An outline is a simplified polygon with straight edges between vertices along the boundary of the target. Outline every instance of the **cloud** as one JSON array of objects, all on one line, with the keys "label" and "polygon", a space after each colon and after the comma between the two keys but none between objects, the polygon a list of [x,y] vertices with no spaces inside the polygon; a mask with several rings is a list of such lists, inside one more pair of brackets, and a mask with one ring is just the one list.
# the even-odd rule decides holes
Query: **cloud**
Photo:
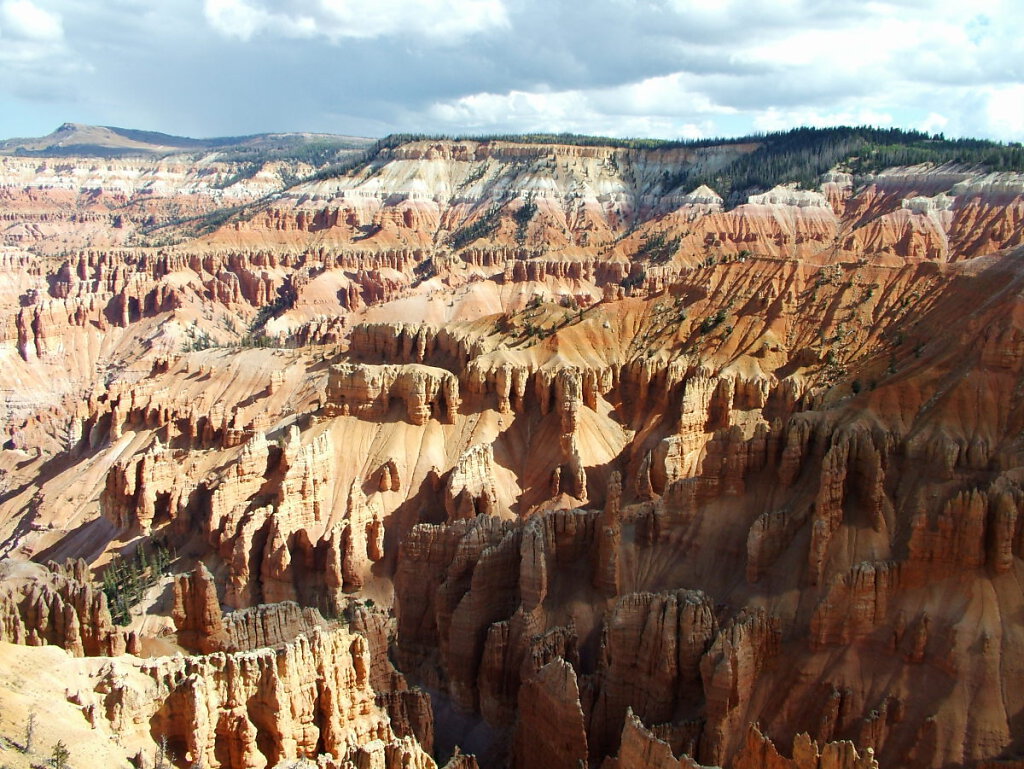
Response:
[{"label": "cloud", "polygon": [[204,7],[206,18],[213,27],[225,36],[246,40],[250,39],[253,35],[272,25],[274,21],[274,15],[260,8],[254,7],[242,0],[206,0]]},{"label": "cloud", "polygon": [[1019,140],[1024,64],[1017,42],[1024,37],[1024,9],[1018,0],[731,0],[432,0],[184,0],[171,4],[141,0],[0,0],[0,96],[18,93],[24,105],[0,111],[0,135],[10,135],[5,126],[49,119],[62,104],[68,119],[204,135],[280,130],[312,130],[344,133],[566,131],[639,136],[731,135],[804,123],[872,122],[986,137]]},{"label": "cloud", "polygon": [[[727,0],[712,4],[695,0],[599,0],[586,8],[601,21],[588,29],[586,20],[574,15],[558,19],[578,24],[540,24],[535,38],[563,38],[561,70],[584,82],[558,87],[556,74],[547,82],[516,84],[504,90],[489,88],[434,101],[408,121],[441,126],[443,130],[594,130],[614,135],[687,135],[785,129],[797,125],[829,126],[843,124],[899,125],[1006,139],[1019,137],[1021,99],[1014,89],[1024,82],[1024,67],[1014,42],[1024,33],[1024,13],[1006,0],[981,0],[967,7],[957,0],[879,0],[855,5],[837,0]],[[599,82],[617,73],[602,67],[603,52],[644,62],[652,73],[642,77],[620,69],[618,83]],[[600,8],[619,13],[617,24],[607,25]]]},{"label": "cloud", "polygon": [[950,119],[941,113],[931,112],[917,126],[918,129],[929,133],[936,133],[943,132],[950,123]]},{"label": "cloud", "polygon": [[30,0],[5,0],[0,6],[0,29],[5,37],[23,41],[54,42],[62,40],[64,35],[61,15],[42,9]]},{"label": "cloud", "polygon": [[0,4],[0,97],[5,94],[34,101],[51,100],[67,96],[70,90],[70,80],[81,68],[81,63],[71,52],[66,44],[63,19],[60,13],[42,8],[31,0],[3,0]]},{"label": "cloud", "polygon": [[[204,0],[204,12],[207,20],[214,29],[225,36],[247,41],[259,33],[295,38],[323,37],[333,42],[343,39],[371,39],[390,36],[419,36],[438,42],[453,43],[476,34],[509,26],[508,14],[502,0],[376,0],[370,4],[353,0],[290,0],[284,3],[271,4],[264,0]],[[282,6],[284,10],[270,10]]]},{"label": "cloud", "polygon": [[893,114],[869,108],[850,109],[824,112],[812,109],[780,110],[772,107],[755,115],[753,119],[753,127],[759,131],[771,132],[785,130],[796,126],[829,127],[845,125],[866,125],[882,127],[888,127],[894,124]]},{"label": "cloud", "polygon": [[735,113],[731,108],[717,106],[702,94],[688,91],[683,74],[676,73],[618,87],[599,89],[578,89],[550,92],[529,92],[513,90],[503,94],[478,93],[430,105],[426,116],[431,123],[443,125],[448,131],[495,132],[503,131],[592,133],[614,136],[650,137],[661,136],[696,138],[706,136],[713,127],[710,115]]},{"label": "cloud", "polygon": [[992,87],[985,89],[985,117],[989,130],[995,135],[1018,141],[1024,141],[1024,85],[1017,84],[1003,87]]}]

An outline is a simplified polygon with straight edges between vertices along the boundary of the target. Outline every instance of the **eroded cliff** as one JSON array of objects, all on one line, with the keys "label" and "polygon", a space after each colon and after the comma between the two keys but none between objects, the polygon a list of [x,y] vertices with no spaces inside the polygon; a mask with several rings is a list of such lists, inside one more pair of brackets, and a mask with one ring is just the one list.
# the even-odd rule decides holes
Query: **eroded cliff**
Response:
[{"label": "eroded cliff", "polygon": [[[7,655],[47,654],[78,682],[74,705],[98,734],[124,734],[124,756],[147,757],[164,737],[179,764],[240,769],[306,758],[334,767],[524,766],[865,768],[997,765],[1024,752],[1023,694],[1011,685],[1024,658],[1019,581],[1023,567],[1024,292],[1021,176],[947,166],[894,169],[857,177],[836,168],[813,191],[784,185],[727,203],[710,188],[676,189],[670,176],[711,151],[423,140],[385,149],[343,175],[300,182],[266,199],[253,184],[235,191],[251,205],[202,237],[161,247],[95,234],[114,225],[97,218],[68,254],[49,256],[47,235],[19,237],[44,207],[86,208],[58,170],[52,188],[7,157],[6,245],[0,256],[0,351],[5,365],[0,533],[5,572],[0,635]],[[212,207],[223,194],[192,184],[184,168],[160,215],[189,195]],[[129,166],[96,171],[110,186]],[[134,599],[123,613],[110,604],[126,591]]]}]

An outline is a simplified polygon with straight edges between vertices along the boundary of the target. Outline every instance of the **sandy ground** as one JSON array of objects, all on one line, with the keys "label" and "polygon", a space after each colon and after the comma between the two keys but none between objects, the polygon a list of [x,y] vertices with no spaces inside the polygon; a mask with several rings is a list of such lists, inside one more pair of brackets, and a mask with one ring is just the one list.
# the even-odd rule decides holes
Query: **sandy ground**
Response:
[{"label": "sandy ground", "polygon": [[[93,729],[81,707],[69,701],[68,697],[91,689],[88,672],[98,664],[96,660],[76,659],[57,647],[36,648],[0,643],[0,767],[23,769],[46,763],[57,741],[63,741],[71,753],[69,764],[72,769],[90,769],[97,766],[106,769],[128,769],[131,765],[128,759],[130,747],[121,745],[104,718],[97,718],[97,726]],[[33,752],[24,752],[27,719],[32,712],[36,713]]]}]

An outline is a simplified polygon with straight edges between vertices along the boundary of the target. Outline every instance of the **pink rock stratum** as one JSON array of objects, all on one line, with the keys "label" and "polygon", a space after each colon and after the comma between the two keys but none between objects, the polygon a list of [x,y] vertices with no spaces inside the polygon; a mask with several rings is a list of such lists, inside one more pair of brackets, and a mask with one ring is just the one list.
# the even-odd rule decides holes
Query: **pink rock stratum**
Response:
[{"label": "pink rock stratum", "polygon": [[[1024,761],[1024,443],[1024,175],[927,164],[855,177],[837,168],[811,190],[785,184],[725,201],[710,187],[671,188],[671,174],[713,154],[710,148],[633,149],[536,143],[418,140],[383,149],[340,176],[284,163],[232,184],[233,163],[184,157],[127,160],[0,158],[0,735],[21,744],[32,711],[38,746],[65,739],[82,765],[249,768],[296,765],[361,769],[515,767],[806,769],[1013,767]],[[25,768],[41,757],[3,749],[0,763]],[[716,162],[757,148],[729,143]]]}]

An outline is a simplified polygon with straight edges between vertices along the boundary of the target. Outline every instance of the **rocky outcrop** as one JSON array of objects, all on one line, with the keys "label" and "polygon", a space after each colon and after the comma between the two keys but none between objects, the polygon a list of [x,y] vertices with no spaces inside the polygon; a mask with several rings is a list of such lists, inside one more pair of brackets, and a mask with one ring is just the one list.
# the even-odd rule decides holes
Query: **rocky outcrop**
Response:
[{"label": "rocky outcrop", "polygon": [[191,574],[176,577],[174,584],[174,604],[172,616],[177,632],[178,642],[187,649],[203,654],[224,649],[227,644],[227,634],[225,630],[214,577],[201,562]]},{"label": "rocky outcrop", "polygon": [[620,593],[621,579],[620,551],[622,535],[621,510],[622,487],[620,474],[616,471],[612,473],[606,494],[605,506],[598,522],[598,548],[593,580],[594,587],[611,597]]},{"label": "rocky outcrop", "polygon": [[837,575],[829,586],[826,596],[815,610],[810,626],[810,640],[812,645],[835,644],[848,644],[871,633],[889,619],[889,603],[898,592],[900,585],[900,564],[889,561],[873,563],[867,562],[856,565],[846,574]]},{"label": "rocky outcrop", "polygon": [[[992,761],[1021,752],[1014,681],[1022,651],[1016,578],[1024,554],[1022,457],[1024,341],[1019,253],[996,253],[1024,238],[1021,178],[948,167],[900,169],[860,179],[835,170],[813,191],[784,185],[741,202],[686,183],[685,168],[720,169],[752,144],[651,149],[427,140],[387,149],[341,176],[308,178],[200,239],[158,248],[122,246],[151,232],[184,235],[169,219],[211,211],[219,160],[196,183],[194,198],[140,194],[134,181],[113,199],[80,192],[81,164],[11,161],[17,181],[0,183],[0,238],[21,245],[0,249],[0,341],[12,383],[0,396],[0,541],[8,560],[86,554],[100,565],[146,536],[166,539],[197,572],[176,577],[173,607],[154,591],[126,644],[85,570],[5,581],[3,637],[91,654],[168,651],[172,616],[179,645],[207,656],[154,663],[152,729],[166,730],[178,757],[252,767],[336,746],[325,766],[428,766],[434,726],[428,690],[496,740],[488,762],[682,766],[701,764],[848,767],[870,764],[869,746],[883,764],[927,769]],[[113,677],[102,693],[112,709],[138,713],[139,702],[120,705]],[[803,734],[787,759],[765,737]],[[348,651],[326,640],[347,632]]]},{"label": "rocky outcrop", "polygon": [[100,500],[101,509],[109,520],[119,529],[135,534],[149,535],[155,526],[168,523],[179,515],[195,485],[184,473],[180,461],[157,440],[146,453],[115,465],[108,473],[105,487]]},{"label": "rocky outcrop", "polygon": [[[401,741],[393,731],[386,711],[378,707],[368,678],[369,655],[365,639],[342,630],[315,631],[308,637],[302,636],[276,650],[182,658],[165,658],[141,667],[157,685],[148,719],[153,734],[166,735],[172,744],[182,745],[185,759],[212,767],[240,768],[271,766],[284,759],[314,756],[327,751],[343,762],[375,750],[373,743],[378,740],[385,745]],[[404,743],[405,751],[426,767],[433,764],[412,740]]]},{"label": "rocky outcrop", "polygon": [[605,619],[598,684],[590,725],[593,745],[600,747],[597,755],[612,755],[617,747],[614,741],[629,710],[650,724],[671,722],[683,713],[694,719],[700,711],[701,702],[702,660],[715,638],[718,628],[713,609],[707,597],[698,591],[679,591],[662,594],[640,593],[621,596]]},{"label": "rocky outcrop", "polygon": [[[408,737],[390,741],[374,740],[364,745],[353,746],[346,751],[341,759],[336,759],[329,755],[323,754],[317,758],[316,767],[326,769],[396,769],[436,769],[436,764],[416,743],[414,739]],[[460,756],[451,760],[446,766],[455,769],[479,769],[474,756]]]},{"label": "rocky outcrop", "polygon": [[[686,754],[676,757],[670,744],[659,738],[642,724],[644,723],[629,710],[626,715],[617,756],[613,758],[605,759],[601,769],[702,769],[700,765]],[[764,767],[771,766],[766,763]]]},{"label": "rocky outcrop", "polygon": [[794,738],[792,759],[783,758],[770,739],[760,731],[756,725],[752,724],[748,727],[746,741],[730,766],[738,769],[876,769],[880,765],[874,758],[874,751],[869,747],[861,753],[851,741],[830,742],[820,745],[805,733],[799,734]]},{"label": "rocky outcrop", "polygon": [[318,433],[306,445],[302,445],[299,428],[293,425],[283,443],[281,466],[285,473],[277,493],[276,518],[285,530],[292,531],[324,523],[330,511],[327,496],[331,488],[330,476],[335,462],[335,451],[328,433]]},{"label": "rocky outcrop", "polygon": [[331,367],[326,393],[328,414],[351,414],[366,419],[381,419],[387,414],[392,398],[404,401],[408,421],[421,426],[430,418],[451,422],[461,403],[458,379],[448,371],[418,364],[376,366],[372,365],[343,363]]},{"label": "rocky outcrop", "polygon": [[545,766],[554,769],[575,769],[587,760],[588,750],[576,673],[565,660],[558,658],[543,667],[520,687],[519,694],[518,719],[513,746],[514,766],[526,769],[530,767]]},{"label": "rocky outcrop", "polygon": [[292,641],[300,635],[310,636],[318,628],[324,629],[331,626],[314,607],[301,607],[291,601],[272,604],[266,604],[226,613],[222,616],[223,638],[222,651],[231,652],[249,651],[264,648],[275,648]]},{"label": "rocky outcrop", "polygon": [[747,709],[759,676],[779,650],[781,635],[778,621],[763,611],[744,611],[718,635],[700,663],[701,676],[706,702],[706,722],[701,741],[701,756],[704,761],[719,765],[734,752],[738,744],[740,727],[749,720]]},{"label": "rocky outcrop", "polygon": [[479,515],[495,515],[499,513],[495,486],[493,446],[480,444],[473,446],[462,453],[449,475],[444,487],[444,502],[449,521],[475,517]]},{"label": "rocky outcrop", "polygon": [[391,491],[396,492],[401,490],[401,478],[399,470],[394,460],[388,460],[382,467],[380,471],[379,486],[379,491],[384,492]]},{"label": "rocky outcrop", "polygon": [[403,671],[410,672],[428,668],[436,661],[442,635],[438,620],[450,599],[441,592],[442,585],[448,586],[447,593],[459,586],[463,590],[479,556],[486,545],[500,541],[507,528],[489,516],[457,521],[447,526],[422,525],[415,526],[402,541],[395,578],[396,610],[398,625],[398,664]]},{"label": "rocky outcrop", "polygon": [[419,689],[400,689],[378,693],[376,702],[378,706],[386,710],[392,727],[399,738],[415,738],[415,743],[428,755],[434,753],[434,718],[429,694]]},{"label": "rocky outcrop", "polygon": [[81,559],[63,565],[51,564],[49,568],[25,581],[9,581],[0,600],[0,640],[33,646],[50,645],[60,646],[75,656],[115,656],[125,653],[127,633],[114,625],[103,591],[92,586],[87,565]]}]

